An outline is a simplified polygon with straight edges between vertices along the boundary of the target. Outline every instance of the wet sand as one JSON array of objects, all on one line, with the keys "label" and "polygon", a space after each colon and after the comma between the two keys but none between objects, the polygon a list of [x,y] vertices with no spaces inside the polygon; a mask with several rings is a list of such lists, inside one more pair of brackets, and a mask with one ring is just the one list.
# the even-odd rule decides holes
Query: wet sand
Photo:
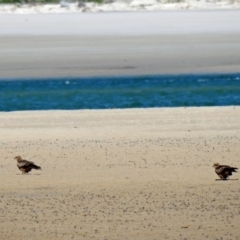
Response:
[{"label": "wet sand", "polygon": [[[211,165],[215,162],[240,167],[239,149],[240,133],[240,107],[136,109],[127,110],[41,111],[0,113],[1,144],[0,173],[0,212],[0,233],[1,239],[85,239],[235,239],[239,239],[240,234],[239,225],[240,221],[239,194],[239,173],[234,174],[229,181],[219,181]],[[33,171],[27,175],[21,175],[13,158],[20,154],[24,158],[31,160],[42,167],[42,171]]]},{"label": "wet sand", "polygon": [[101,13],[67,14],[46,14],[0,15],[0,21],[3,27],[0,33],[0,53],[2,57],[0,61],[1,79],[10,78],[76,77],[136,75],[212,73],[235,73],[240,71],[240,30],[239,26],[240,18],[239,10],[221,10],[215,11],[207,10],[205,11],[184,11]]}]

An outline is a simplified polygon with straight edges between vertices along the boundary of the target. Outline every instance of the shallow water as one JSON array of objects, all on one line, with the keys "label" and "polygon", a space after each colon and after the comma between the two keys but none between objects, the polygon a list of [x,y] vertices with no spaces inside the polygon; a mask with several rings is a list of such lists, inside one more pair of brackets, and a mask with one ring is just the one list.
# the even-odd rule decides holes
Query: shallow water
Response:
[{"label": "shallow water", "polygon": [[42,110],[59,109],[100,109],[123,108],[138,108],[161,107],[201,106],[219,106],[240,105],[240,74],[217,74],[213,75],[182,75],[127,77],[71,78],[53,79],[46,79],[0,80],[0,111]]}]

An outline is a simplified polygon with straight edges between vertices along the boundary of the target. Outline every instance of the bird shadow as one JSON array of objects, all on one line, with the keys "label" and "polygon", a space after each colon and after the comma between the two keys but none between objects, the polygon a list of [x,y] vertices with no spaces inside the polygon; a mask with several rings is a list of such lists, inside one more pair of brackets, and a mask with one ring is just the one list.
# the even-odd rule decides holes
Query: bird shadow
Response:
[{"label": "bird shadow", "polygon": [[26,176],[40,176],[42,174],[17,174],[15,175]]},{"label": "bird shadow", "polygon": [[236,181],[240,179],[238,179],[215,179],[215,181]]}]

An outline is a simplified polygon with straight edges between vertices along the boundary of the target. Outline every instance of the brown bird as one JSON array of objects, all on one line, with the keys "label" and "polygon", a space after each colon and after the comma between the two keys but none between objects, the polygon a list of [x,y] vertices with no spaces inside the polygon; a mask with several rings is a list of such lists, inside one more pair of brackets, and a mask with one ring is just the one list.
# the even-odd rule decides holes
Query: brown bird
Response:
[{"label": "brown bird", "polygon": [[233,172],[237,172],[236,170],[239,168],[229,166],[227,165],[221,165],[218,163],[214,163],[213,168],[214,166],[216,174],[221,178],[219,179],[225,180],[229,178],[230,175],[231,177],[232,173]]},{"label": "brown bird", "polygon": [[31,171],[32,169],[41,170],[41,167],[34,164],[34,162],[28,161],[21,158],[23,157],[19,156],[15,156],[17,157],[13,158],[17,160],[17,167],[18,167],[21,172],[22,170],[22,174],[25,174]]}]

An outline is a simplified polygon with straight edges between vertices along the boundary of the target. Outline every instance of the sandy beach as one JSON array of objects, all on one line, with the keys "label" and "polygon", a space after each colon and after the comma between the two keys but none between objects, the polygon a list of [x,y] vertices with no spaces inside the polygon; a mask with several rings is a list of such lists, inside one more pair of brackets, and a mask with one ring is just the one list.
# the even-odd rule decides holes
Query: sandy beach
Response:
[{"label": "sandy beach", "polygon": [[[239,194],[239,173],[234,174],[229,181],[216,181],[217,177],[211,165],[215,162],[240,167],[239,149],[240,133],[240,107],[214,107],[212,108],[169,108],[118,110],[50,111],[41,111],[0,113],[1,144],[0,175],[0,212],[1,239],[90,239],[238,239],[240,235],[239,225],[240,221]],[[42,167],[42,171],[33,170],[29,175],[21,175],[13,158],[20,154],[24,158],[31,160]]]},{"label": "sandy beach", "polygon": [[240,10],[207,10],[147,12],[124,12],[92,13],[28,14],[0,14],[0,20],[2,27],[0,33],[0,53],[2,57],[0,61],[1,79],[17,78],[68,77],[103,76],[138,75],[208,73],[232,73],[239,72],[240,66]]}]

